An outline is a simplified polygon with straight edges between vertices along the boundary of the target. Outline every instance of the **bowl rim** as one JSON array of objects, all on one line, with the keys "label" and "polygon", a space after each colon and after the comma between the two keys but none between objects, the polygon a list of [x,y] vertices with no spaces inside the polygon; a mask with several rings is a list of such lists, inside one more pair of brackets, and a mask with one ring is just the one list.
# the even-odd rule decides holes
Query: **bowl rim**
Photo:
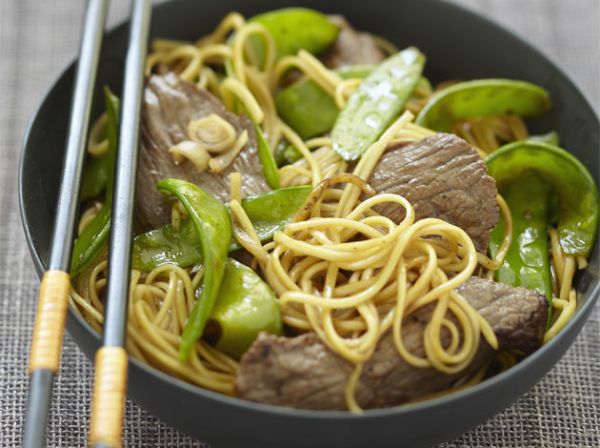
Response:
[{"label": "bowl rim", "polygon": [[[169,385],[206,399],[219,401],[222,405],[238,407],[245,410],[294,418],[329,420],[360,419],[365,420],[383,417],[391,417],[425,410],[467,399],[514,377],[521,375],[555,346],[583,319],[581,327],[585,324],[600,295],[600,279],[595,279],[596,283],[587,301],[577,308],[574,316],[554,338],[514,366],[491,377],[473,386],[423,401],[384,408],[364,410],[361,414],[355,414],[345,410],[315,410],[301,409],[265,404],[225,395],[184,381],[128,356],[129,362],[145,373]],[[48,98],[65,76],[75,67],[77,60],[76,55],[55,77],[39,101],[26,127],[21,144],[18,166],[18,198],[20,219],[36,272],[40,275],[46,268],[35,248],[30,228],[25,212],[24,185],[25,157],[30,139],[40,111]],[[599,115],[577,81],[570,77],[543,49],[528,41],[517,32],[467,7],[445,0],[425,0],[463,13],[471,20],[479,21],[503,35],[516,41],[531,51],[538,54],[551,70],[564,78],[575,94],[588,106],[596,122],[600,124]],[[96,332],[69,302],[68,316],[89,332],[99,344],[101,335]],[[123,31],[130,21],[125,18],[105,30],[105,39]],[[167,8],[173,1],[153,5],[154,13]],[[576,329],[575,338],[582,329]],[[73,337],[78,346],[80,342]],[[600,244],[599,238],[595,246]],[[595,257],[600,259],[600,253]],[[572,347],[573,341],[567,347]],[[553,365],[559,362],[560,357]]]}]

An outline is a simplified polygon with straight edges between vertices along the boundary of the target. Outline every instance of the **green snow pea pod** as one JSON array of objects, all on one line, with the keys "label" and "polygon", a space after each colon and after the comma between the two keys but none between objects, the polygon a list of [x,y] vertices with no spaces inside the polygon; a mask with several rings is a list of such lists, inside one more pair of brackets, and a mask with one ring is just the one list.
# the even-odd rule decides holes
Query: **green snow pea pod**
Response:
[{"label": "green snow pea pod", "polygon": [[[240,115],[244,113],[247,114],[247,112],[241,101],[236,97],[234,97],[232,103],[233,103],[230,111],[238,115]],[[225,74],[225,78],[236,78],[231,60],[232,59],[226,58],[224,64]]]},{"label": "green snow pea pod", "polygon": [[[317,11],[306,8],[296,7],[290,7],[262,13],[253,17],[248,21],[263,25],[270,33],[275,42],[278,57],[289,55],[295,55],[301,48],[313,54],[317,54],[328,48],[337,38],[339,31],[339,27],[330,21],[327,16]],[[258,60],[263,61],[264,48],[262,40],[257,36],[252,41]]]},{"label": "green snow pea pod", "polygon": [[114,178],[114,171],[118,129],[119,99],[106,87],[104,92],[107,121],[108,150],[101,160],[106,174],[106,187],[104,204],[96,216],[76,239],[73,248],[70,271],[72,276],[77,275],[94,261],[102,252],[107,240],[110,228],[110,219]]},{"label": "green snow pea pod", "polygon": [[194,223],[189,219],[180,222],[178,229],[174,228],[171,224],[167,224],[157,229],[154,229],[138,235],[134,239],[132,251],[132,268],[142,271],[148,272],[157,267],[169,263],[174,263],[181,267],[186,267],[201,263],[202,259],[199,238],[194,227]]},{"label": "green snow pea pod", "polygon": [[[333,98],[317,84],[309,78],[304,78],[282,90],[275,95],[275,102],[278,113],[282,119],[304,139],[306,139],[329,132],[332,128],[340,112]],[[363,78],[373,70],[374,66],[365,65],[363,66],[349,66],[334,70],[342,79]]]},{"label": "green snow pea pod", "polygon": [[94,218],[85,228],[75,241],[73,248],[70,271],[73,277],[80,273],[102,254],[106,244],[110,230],[111,214],[111,208],[105,204]]},{"label": "green snow pea pod", "polygon": [[[108,178],[108,172],[112,167],[108,166],[108,161],[110,157],[108,151],[99,156],[92,156],[88,157],[84,166],[82,176],[82,180],[80,192],[80,201],[83,201],[97,197],[103,192],[106,186]],[[98,137],[101,139],[107,139],[107,134],[106,123],[103,130]]]},{"label": "green snow pea pod", "polygon": [[[175,263],[182,268],[203,262],[199,239],[191,220],[181,221],[178,231],[169,224],[159,228],[139,235],[134,238],[132,254],[132,264],[134,268],[143,271],[150,271],[156,267],[168,263]],[[299,186],[276,190],[260,195],[243,199],[242,206],[253,223],[259,238],[263,242],[271,239],[274,233],[290,221],[304,203],[311,190],[310,186]],[[229,243],[229,252],[240,249],[239,244],[232,238]]]},{"label": "green snow pea pod", "polygon": [[181,338],[179,354],[179,358],[183,361],[187,360],[196,342],[202,335],[206,324],[214,307],[223,277],[225,264],[233,231],[229,214],[225,205],[203,190],[195,185],[179,179],[165,179],[157,182],[157,187],[162,193],[175,196],[181,203],[190,217],[199,240],[204,266],[204,272],[202,280],[202,291],[194,304],[189,317],[185,324]]},{"label": "green snow pea pod", "polygon": [[83,201],[97,197],[103,192],[106,187],[108,176],[109,167],[107,165],[108,154],[104,154],[99,157],[89,157],[84,167],[80,192],[80,201]]},{"label": "green snow pea pod", "polygon": [[[511,212],[513,227],[513,239],[503,264],[496,273],[496,280],[500,282],[515,286],[520,286],[536,290],[545,296],[551,306],[552,294],[552,288],[547,229],[549,222],[552,190],[540,176],[534,171],[526,171],[504,188],[501,192]],[[504,235],[504,222],[502,219],[492,232],[490,240],[490,254],[495,257]]]},{"label": "green snow pea pod", "polygon": [[357,90],[350,97],[347,103],[338,116],[332,131],[333,148],[344,159],[350,161],[358,159],[363,153],[384,131],[401,112],[420,79],[425,61],[425,56],[416,48],[410,47],[390,57],[377,66],[370,75],[366,77]]},{"label": "green snow pea pod", "polygon": [[216,303],[210,317],[211,325],[217,324],[218,328],[217,348],[237,360],[249,348],[260,332],[266,332],[278,335],[282,335],[282,322],[280,312],[273,291],[260,277],[257,273],[248,267],[230,258],[226,264],[223,279]]},{"label": "green snow pea pod", "polygon": [[539,86],[528,82],[506,79],[483,79],[458,83],[441,90],[432,96],[418,115],[415,122],[419,125],[441,132],[450,132],[455,121],[472,117],[491,116],[512,113],[525,117],[542,115],[550,109],[551,103],[548,91]]},{"label": "green snow pea pod", "polygon": [[275,160],[268,143],[261,129],[257,124],[255,127],[257,138],[258,150],[257,148],[258,155],[263,171],[264,176],[267,184],[270,188],[275,189],[280,188],[280,179],[279,174]]},{"label": "green snow pea pod", "polygon": [[[111,91],[108,87],[104,87],[105,107],[107,114],[107,120],[105,132],[105,136],[109,141],[106,153],[99,157],[88,157],[82,175],[82,181],[80,193],[80,201],[98,197],[112,181],[114,174],[114,165],[118,127],[118,114],[119,100]],[[107,104],[108,101],[113,104]]]},{"label": "green snow pea pod", "polygon": [[267,240],[271,238],[275,232],[281,229],[295,216],[298,211],[304,204],[312,189],[310,186],[295,186],[272,191],[258,196],[246,198],[242,200],[241,204],[261,240]]},{"label": "green snow pea pod", "polygon": [[492,153],[485,160],[490,174],[496,179],[500,190],[511,183],[525,171],[534,170],[554,191],[559,199],[558,222],[558,233],[562,249],[566,254],[587,256],[593,248],[598,228],[598,189],[590,173],[580,161],[563,149],[543,143],[528,141],[522,141],[506,145]]}]

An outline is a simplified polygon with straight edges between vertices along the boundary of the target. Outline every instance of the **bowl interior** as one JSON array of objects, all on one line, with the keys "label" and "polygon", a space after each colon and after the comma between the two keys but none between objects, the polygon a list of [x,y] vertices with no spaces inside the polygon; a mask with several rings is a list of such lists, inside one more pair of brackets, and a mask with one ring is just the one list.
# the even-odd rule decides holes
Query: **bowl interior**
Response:
[{"label": "bowl interior", "polygon": [[[382,444],[400,435],[414,447],[424,446],[455,436],[505,407],[533,384],[554,365],[579,331],[597,296],[600,267],[597,244],[588,270],[578,275],[576,282],[580,297],[580,310],[567,329],[554,341],[517,367],[467,392],[417,405],[370,412],[359,418],[343,413],[323,413],[280,409],[248,403],[225,397],[194,387],[137,363],[132,364],[130,391],[135,398],[161,418],[202,439],[235,445],[248,439],[275,447],[284,440],[290,446],[357,446],[372,442],[369,433],[389,424],[381,437]],[[587,166],[598,184],[600,177],[598,118],[582,94],[560,70],[540,53],[512,34],[469,12],[437,0],[401,1],[370,0],[368,9],[362,1],[346,0],[323,2],[308,0],[301,4],[330,13],[344,14],[355,27],[384,36],[401,48],[410,45],[418,46],[427,56],[426,76],[434,83],[447,79],[468,79],[502,77],[527,80],[542,85],[552,93],[553,109],[545,117],[528,122],[533,132],[559,131],[562,146],[571,152]],[[58,79],[41,104],[29,128],[21,161],[20,184],[21,211],[25,230],[36,268],[41,272],[48,253],[65,142],[74,69],[70,66]],[[297,3],[292,1],[222,0],[207,7],[205,2],[183,0],[166,3],[155,8],[151,35],[191,41],[213,29],[222,17],[235,9],[248,17],[255,13]],[[93,117],[102,110],[101,87],[108,84],[116,93],[120,92],[127,31],[124,25],[110,32],[105,40],[98,78]],[[70,310],[69,329],[84,351],[90,356],[97,345],[97,338],[83,321]],[[194,417],[200,411],[210,412],[213,418],[203,422]],[[343,436],[329,434],[337,425],[344,429]],[[457,406],[467,406],[473,411],[456,413]],[[439,429],[435,433],[428,429],[434,420]],[[280,425],[273,431],[274,422]]]}]

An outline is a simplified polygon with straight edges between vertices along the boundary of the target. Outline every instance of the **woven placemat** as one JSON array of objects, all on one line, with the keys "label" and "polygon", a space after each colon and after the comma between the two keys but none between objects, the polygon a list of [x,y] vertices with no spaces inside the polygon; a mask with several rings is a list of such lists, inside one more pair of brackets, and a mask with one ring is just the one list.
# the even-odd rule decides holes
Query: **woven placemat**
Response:
[{"label": "woven placemat", "polygon": [[[83,3],[70,0],[0,0],[0,435],[0,447],[19,447],[22,433],[24,406],[28,384],[25,369],[38,283],[22,232],[17,204],[16,171],[22,137],[26,125],[45,91],[62,68],[77,53]],[[509,409],[456,440],[442,444],[439,448],[541,447],[572,448],[598,448],[600,443],[600,308],[597,307],[575,344],[546,378]],[[600,101],[599,45],[600,9],[598,0],[453,0],[502,22],[536,44],[568,70],[598,108]],[[92,366],[67,335],[60,378],[56,385],[52,412],[48,432],[48,447],[85,447]],[[126,445],[132,447],[173,447],[202,445],[161,422],[130,401],[127,406]],[[127,15],[129,2],[112,1],[111,24]]]}]

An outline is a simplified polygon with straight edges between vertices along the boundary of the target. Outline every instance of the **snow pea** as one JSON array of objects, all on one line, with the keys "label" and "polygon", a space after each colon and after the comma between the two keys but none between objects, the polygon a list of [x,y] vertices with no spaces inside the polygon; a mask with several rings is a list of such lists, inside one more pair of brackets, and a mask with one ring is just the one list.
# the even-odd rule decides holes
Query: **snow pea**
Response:
[{"label": "snow pea", "polygon": [[[534,171],[525,171],[502,190],[502,194],[511,211],[513,226],[513,239],[503,264],[496,273],[496,280],[506,284],[534,289],[545,295],[550,306],[552,298],[552,288],[547,229],[549,222],[552,190],[540,176]],[[502,219],[492,232],[490,240],[490,254],[495,257],[504,235],[504,222]]]},{"label": "snow pea", "polygon": [[[263,13],[253,17],[248,21],[263,25],[269,32],[275,41],[278,57],[289,55],[295,55],[301,48],[313,54],[317,54],[328,48],[337,38],[339,31],[339,27],[330,21],[326,15],[312,9],[297,7],[289,7]],[[258,60],[263,60],[264,49],[262,41],[257,37],[251,41]]]},{"label": "snow pea", "polygon": [[304,185],[285,188],[269,192],[258,196],[246,198],[242,200],[241,204],[252,223],[258,235],[263,240],[269,240],[275,232],[283,228],[295,215],[304,204],[309,195],[312,190],[310,186]]},{"label": "snow pea", "polygon": [[416,119],[417,124],[440,132],[450,132],[455,121],[472,117],[491,116],[513,113],[524,117],[541,115],[550,109],[551,104],[549,92],[541,87],[528,82],[506,79],[484,79],[458,83],[441,90],[432,96],[418,115]]},{"label": "snow pea", "polygon": [[[324,134],[332,129],[339,114],[339,110],[333,98],[317,84],[309,78],[304,78],[282,90],[275,95],[275,102],[278,113],[282,119],[304,139]],[[334,71],[343,79],[363,78],[373,71],[374,66],[367,65],[347,66]]]},{"label": "snow pea", "polygon": [[530,141],[522,141],[506,145],[492,153],[486,159],[486,164],[491,175],[496,179],[499,189],[503,189],[526,171],[533,170],[552,188],[558,197],[559,207],[557,216],[558,232],[561,247],[566,254],[588,256],[593,247],[598,229],[598,189],[590,173],[580,161],[563,149],[543,143]]},{"label": "snow pea", "polygon": [[148,272],[157,267],[169,263],[174,263],[181,267],[191,266],[199,263],[203,260],[199,244],[199,239],[191,220],[183,220],[177,229],[170,224],[165,225],[159,228],[135,236],[132,251],[132,264],[133,268],[141,271]]},{"label": "snow pea", "polygon": [[349,98],[347,103],[338,116],[332,131],[333,148],[346,160],[350,161],[358,159],[367,148],[377,139],[399,114],[407,102],[421,77],[426,57],[416,48],[410,47],[390,57],[377,66],[370,75],[366,77],[357,90]]},{"label": "snow pea", "polygon": [[218,337],[216,343],[218,349],[234,358],[239,359],[244,352],[248,349],[259,333],[264,331],[273,334],[282,335],[282,322],[280,312],[273,291],[260,277],[257,273],[248,267],[230,258],[225,265],[225,271],[215,306],[210,316],[211,324],[218,324]]},{"label": "snow pea", "polygon": [[108,148],[106,153],[103,157],[102,164],[106,172],[105,202],[99,212],[78,237],[74,243],[71,261],[71,275],[75,276],[87,267],[102,253],[107,240],[110,228],[110,219],[114,178],[114,171],[118,129],[119,99],[106,87],[104,91],[105,105],[107,116],[107,126]]},{"label": "snow pea", "polygon": [[100,196],[105,189],[107,184],[109,167],[107,162],[109,157],[106,153],[99,157],[89,157],[84,167],[80,192],[80,201],[84,201],[90,199]]},{"label": "snow pea", "polygon": [[[199,239],[191,219],[180,222],[179,229],[175,229],[169,224],[162,227],[139,235],[134,238],[132,254],[132,263],[134,268],[146,272],[166,263],[174,263],[180,266],[185,267],[201,263],[203,259],[199,246]],[[311,190],[310,186],[298,186],[276,190],[260,195],[243,199],[242,206],[253,223],[259,238],[262,242],[270,240],[275,232],[289,222],[304,203]],[[230,237],[228,252],[240,249],[239,243]]]},{"label": "snow pea", "polygon": [[110,230],[111,214],[110,206],[103,205],[94,218],[85,228],[75,241],[73,248],[73,252],[71,262],[71,275],[74,276],[80,273],[103,253]]},{"label": "snow pea", "polygon": [[265,137],[261,129],[257,124],[255,127],[257,138],[258,150],[257,150],[259,159],[262,167],[264,176],[268,186],[273,189],[277,189],[280,188],[280,181],[279,172],[273,154]]},{"label": "snow pea", "polygon": [[164,194],[175,196],[181,203],[190,217],[197,235],[204,263],[204,272],[202,280],[202,289],[200,295],[194,304],[189,317],[185,324],[180,343],[179,358],[183,361],[187,360],[196,342],[202,335],[206,324],[214,307],[224,274],[224,268],[233,232],[230,217],[227,209],[224,204],[194,184],[178,179],[165,179],[157,182],[157,188]]}]

